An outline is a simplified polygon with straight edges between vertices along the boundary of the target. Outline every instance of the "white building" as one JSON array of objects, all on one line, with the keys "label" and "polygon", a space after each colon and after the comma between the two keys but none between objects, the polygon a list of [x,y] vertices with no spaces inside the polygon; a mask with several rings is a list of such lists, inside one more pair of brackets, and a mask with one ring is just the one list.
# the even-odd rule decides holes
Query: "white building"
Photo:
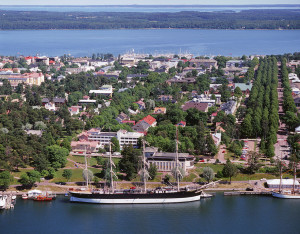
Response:
[{"label": "white building", "polygon": [[[267,184],[269,188],[278,189],[279,189],[280,183],[280,179],[274,179],[270,180],[267,180]],[[282,179],[282,188],[285,189],[287,188],[292,189],[293,187],[294,180],[292,179]],[[295,184],[295,188],[300,188],[299,182],[296,179]]]},{"label": "white building", "polygon": [[105,145],[109,144],[109,143],[113,137],[116,137],[118,140],[121,148],[123,148],[124,145],[130,145],[137,146],[139,138],[143,137],[144,135],[143,133],[133,132],[129,132],[125,130],[120,130],[117,132],[101,132],[101,130],[94,129],[90,129],[92,130],[88,131],[88,140],[91,141],[98,141],[100,145],[104,146]]},{"label": "white building", "polygon": [[[147,160],[149,164],[153,164],[157,167],[157,171],[164,172],[169,172],[176,167],[175,157],[176,159],[176,153],[159,152],[155,152],[147,156]],[[189,169],[195,168],[194,167],[194,156],[190,155],[187,153],[180,153],[178,154],[179,162],[179,167],[182,167],[185,172]]]},{"label": "white building", "polygon": [[93,94],[93,93],[97,95],[101,95],[110,96],[111,98],[113,91],[113,89],[111,85],[103,85],[103,86],[98,89],[100,90],[91,90],[90,89],[89,94]]}]

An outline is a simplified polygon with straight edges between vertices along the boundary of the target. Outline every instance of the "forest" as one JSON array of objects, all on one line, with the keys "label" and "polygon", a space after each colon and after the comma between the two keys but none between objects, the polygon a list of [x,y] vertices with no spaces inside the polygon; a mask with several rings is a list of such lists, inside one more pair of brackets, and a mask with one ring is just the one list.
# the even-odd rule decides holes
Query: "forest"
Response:
[{"label": "forest", "polygon": [[173,13],[164,12],[160,13],[123,12],[54,12],[32,11],[8,11],[0,10],[0,30],[6,30],[29,29],[130,29],[153,28],[172,28],[211,29],[300,29],[300,10],[271,10],[265,9],[263,10],[246,10],[238,12],[233,12],[229,11],[223,12],[207,12],[185,11]]}]

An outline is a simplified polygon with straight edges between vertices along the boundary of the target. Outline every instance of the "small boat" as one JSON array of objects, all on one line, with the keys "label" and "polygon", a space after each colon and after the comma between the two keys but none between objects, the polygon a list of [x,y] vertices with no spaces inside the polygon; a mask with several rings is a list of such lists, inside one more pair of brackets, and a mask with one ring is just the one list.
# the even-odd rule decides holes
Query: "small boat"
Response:
[{"label": "small boat", "polygon": [[6,197],[2,196],[0,198],[0,209],[5,209],[6,205]]},{"label": "small boat", "polygon": [[200,196],[202,198],[210,198],[214,196],[211,194],[205,193],[203,190],[202,193]]},{"label": "small boat", "polygon": [[36,196],[38,197],[33,198],[34,201],[52,201],[52,197],[40,195]]},{"label": "small boat", "polygon": [[27,194],[23,194],[22,197],[23,200],[28,200],[28,198]]}]

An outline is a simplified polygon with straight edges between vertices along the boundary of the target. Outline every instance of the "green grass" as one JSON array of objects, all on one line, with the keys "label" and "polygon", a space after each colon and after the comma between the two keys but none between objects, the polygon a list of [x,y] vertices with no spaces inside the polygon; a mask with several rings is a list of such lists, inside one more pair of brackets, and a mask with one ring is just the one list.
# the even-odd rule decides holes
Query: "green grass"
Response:
[{"label": "green grass", "polygon": [[189,175],[183,178],[182,182],[193,182],[197,177],[198,176],[193,173],[190,173]]},{"label": "green grass", "polygon": [[204,163],[199,164],[199,163],[195,165],[198,169],[197,171],[199,174],[203,172],[203,168],[205,167],[209,167],[213,169],[215,173],[216,173],[221,170],[223,169],[224,165],[220,164]]}]

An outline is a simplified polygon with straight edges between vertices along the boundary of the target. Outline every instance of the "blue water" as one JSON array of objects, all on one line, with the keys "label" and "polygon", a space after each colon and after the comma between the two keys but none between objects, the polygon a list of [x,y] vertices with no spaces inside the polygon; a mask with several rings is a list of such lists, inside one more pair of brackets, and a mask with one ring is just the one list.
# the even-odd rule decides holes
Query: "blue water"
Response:
[{"label": "blue water", "polygon": [[197,55],[214,55],[237,56],[255,54],[275,54],[292,53],[300,50],[300,30],[204,30],[182,29],[148,29],[143,30],[29,30],[7,31],[0,31],[0,55],[44,55],[53,56],[67,54],[78,56],[92,55],[92,53],[112,53],[116,55],[125,53],[133,49],[137,53],[148,53],[152,54],[171,53],[177,54],[181,52],[188,52]]},{"label": "blue water", "polygon": [[274,234],[281,233],[299,233],[299,224],[300,200],[282,200],[269,197],[249,196],[229,197],[225,197],[221,194],[217,194],[214,198],[191,203],[162,205],[107,205],[81,204],[69,203],[66,197],[60,197],[55,201],[48,203],[18,200],[14,210],[4,211],[0,212],[0,233],[14,234],[41,233],[45,234],[52,233],[87,233],[158,233],[238,233],[270,233]]},{"label": "blue water", "polygon": [[76,12],[80,11],[85,12],[169,12],[192,11],[204,12],[225,11],[233,11],[238,12],[243,10],[258,9],[300,9],[300,6],[271,6],[265,7],[249,6],[251,7],[245,6],[235,6],[237,7],[229,6],[221,6],[217,7],[209,6],[206,7],[202,6],[146,6],[69,6],[65,7],[59,6],[0,6],[1,10],[28,11],[42,11],[65,12]]}]

